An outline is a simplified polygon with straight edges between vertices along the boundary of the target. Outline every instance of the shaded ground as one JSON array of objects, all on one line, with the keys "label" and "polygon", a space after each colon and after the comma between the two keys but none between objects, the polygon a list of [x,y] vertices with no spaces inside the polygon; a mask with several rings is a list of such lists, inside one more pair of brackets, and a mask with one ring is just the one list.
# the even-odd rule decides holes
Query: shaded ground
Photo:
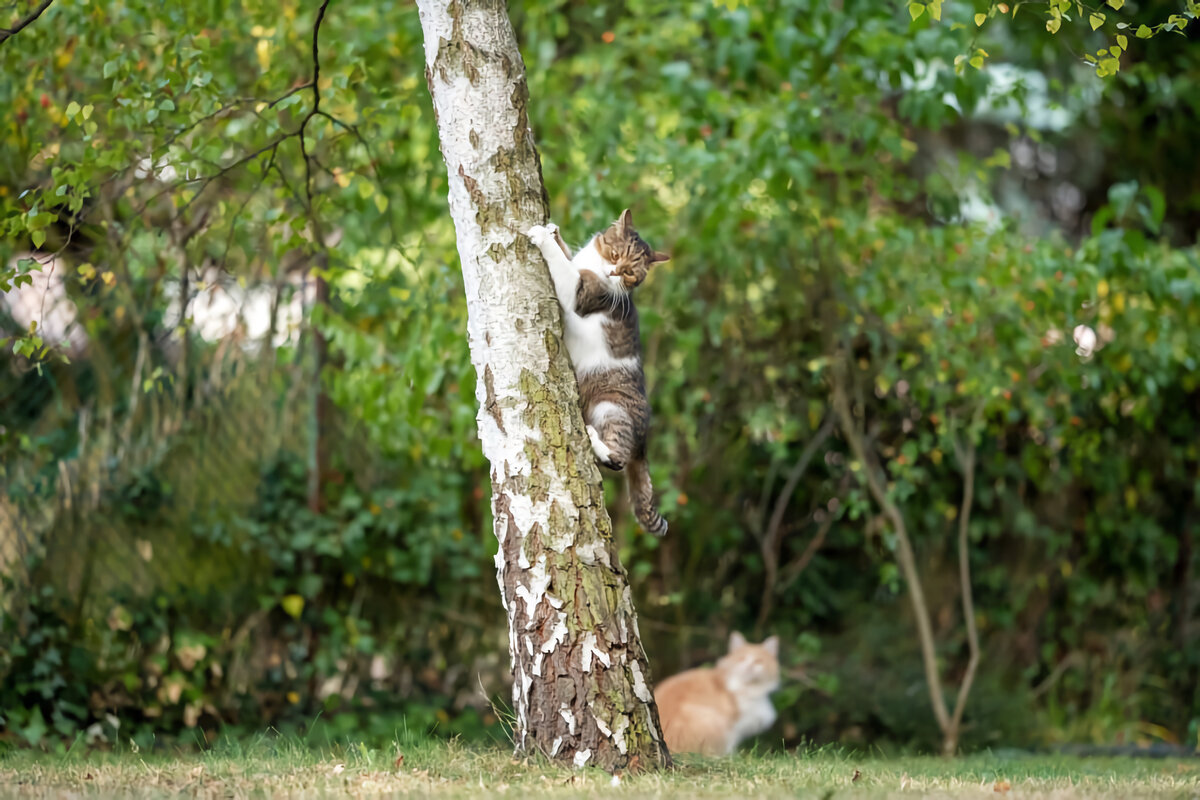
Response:
[{"label": "shaded ground", "polygon": [[51,755],[20,751],[0,755],[0,797],[151,797],[182,796],[207,798],[292,797],[350,798],[406,794],[443,797],[567,797],[582,796],[879,798],[883,797],[1010,798],[1124,798],[1147,797],[1200,798],[1200,761],[976,756],[950,761],[926,757],[902,758],[859,757],[828,751],[804,754],[743,755],[723,760],[681,759],[677,768],[664,773],[612,776],[598,770],[572,771],[551,766],[540,759],[513,759],[506,751],[440,743],[415,743],[382,750],[359,746],[313,749],[292,741],[265,741],[246,746],[226,746],[208,753],[174,757],[130,752]]}]

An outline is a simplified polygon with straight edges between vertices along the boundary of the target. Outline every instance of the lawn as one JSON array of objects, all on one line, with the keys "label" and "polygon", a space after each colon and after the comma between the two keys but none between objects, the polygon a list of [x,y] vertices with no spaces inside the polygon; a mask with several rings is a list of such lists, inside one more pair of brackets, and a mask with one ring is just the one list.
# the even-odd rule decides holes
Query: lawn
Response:
[{"label": "lawn", "polygon": [[264,740],[251,745],[228,745],[202,754],[72,753],[64,756],[15,751],[0,755],[0,797],[33,798],[75,796],[147,798],[169,796],[237,798],[286,796],[348,798],[406,794],[442,797],[504,796],[509,798],[594,796],[879,798],[883,797],[1010,798],[1124,798],[1147,797],[1200,798],[1200,760],[1088,759],[1041,756],[978,755],[952,760],[929,757],[884,758],[824,750],[806,753],[743,754],[722,760],[682,759],[671,771],[614,777],[595,769],[578,771],[551,766],[540,758],[515,759],[505,750],[439,742],[414,742],[383,749],[363,746],[312,748],[293,740]]}]

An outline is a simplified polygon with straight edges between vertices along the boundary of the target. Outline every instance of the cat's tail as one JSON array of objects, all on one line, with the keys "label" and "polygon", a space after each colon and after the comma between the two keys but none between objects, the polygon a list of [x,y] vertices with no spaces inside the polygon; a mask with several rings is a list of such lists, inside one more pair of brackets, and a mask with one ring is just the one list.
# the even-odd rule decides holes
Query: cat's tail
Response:
[{"label": "cat's tail", "polygon": [[666,536],[668,524],[655,507],[653,499],[653,491],[647,462],[643,460],[632,460],[625,467],[630,494],[636,518],[645,531],[659,537]]}]

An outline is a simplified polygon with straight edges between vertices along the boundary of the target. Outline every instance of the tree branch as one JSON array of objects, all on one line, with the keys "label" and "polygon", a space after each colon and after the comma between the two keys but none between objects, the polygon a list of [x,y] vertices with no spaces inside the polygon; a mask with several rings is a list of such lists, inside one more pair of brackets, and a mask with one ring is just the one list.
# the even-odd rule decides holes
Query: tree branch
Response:
[{"label": "tree branch", "polygon": [[953,446],[963,475],[964,491],[959,517],[959,561],[963,611],[968,636],[969,660],[957,696],[950,729],[946,734],[947,756],[956,750],[962,717],[980,659],[980,648],[974,609],[970,570],[968,529],[973,502],[974,491],[976,444],[968,432],[968,443],[965,448],[960,441],[957,433],[951,432]]},{"label": "tree branch", "polygon": [[31,13],[22,19],[12,29],[0,29],[0,44],[2,44],[38,19],[44,11],[46,11],[53,2],[53,0],[43,0]]},{"label": "tree branch", "polygon": [[932,707],[941,731],[945,734],[950,730],[951,720],[942,692],[942,684],[938,669],[935,644],[931,621],[913,551],[904,520],[898,508],[888,495],[884,477],[873,455],[867,452],[863,436],[854,420],[847,394],[844,359],[838,356],[831,374],[834,407],[840,421],[842,431],[855,457],[861,464],[870,493],[892,523],[897,537],[896,555],[906,583],[914,613],[927,683]]},{"label": "tree branch", "polygon": [[[820,524],[817,531],[798,559],[781,570],[781,575],[777,588],[780,593],[786,591],[799,577],[807,567],[823,543],[832,525],[837,519],[837,507],[831,510],[827,507],[824,513],[824,518],[819,520]],[[835,494],[830,500],[830,505],[836,501],[840,506],[841,499],[848,490],[850,481],[850,474],[846,473],[842,478]]]},{"label": "tree branch", "polygon": [[765,575],[758,627],[764,625],[771,609],[778,570],[778,562],[782,523],[791,496],[818,449],[830,437],[836,422],[836,417],[832,414],[827,414],[825,419],[814,435],[806,444],[793,467],[789,473],[776,503],[761,544]]}]

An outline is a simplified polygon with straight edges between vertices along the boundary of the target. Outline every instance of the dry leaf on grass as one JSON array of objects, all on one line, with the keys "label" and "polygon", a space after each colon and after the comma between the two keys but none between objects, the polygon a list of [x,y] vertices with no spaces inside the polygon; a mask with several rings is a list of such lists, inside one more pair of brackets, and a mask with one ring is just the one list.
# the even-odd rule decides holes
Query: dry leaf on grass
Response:
[{"label": "dry leaf on grass", "polygon": [[900,790],[906,790],[911,786],[912,782],[910,777],[909,777],[906,772],[902,774],[900,781]]},{"label": "dry leaf on grass", "polygon": [[860,780],[861,776],[861,772],[859,769],[855,769],[851,781],[852,783]]},{"label": "dry leaf on grass", "polygon": [[394,762],[394,769],[399,770],[402,766],[404,762],[405,757],[403,753],[399,753]]},{"label": "dry leaf on grass", "polygon": [[1011,783],[1007,780],[1001,780],[994,783],[993,792],[1003,794],[1008,793],[1011,789]]},{"label": "dry leaf on grass", "polygon": [[336,775],[341,773],[345,770],[344,764],[340,763],[333,766],[332,770],[332,774]]}]

